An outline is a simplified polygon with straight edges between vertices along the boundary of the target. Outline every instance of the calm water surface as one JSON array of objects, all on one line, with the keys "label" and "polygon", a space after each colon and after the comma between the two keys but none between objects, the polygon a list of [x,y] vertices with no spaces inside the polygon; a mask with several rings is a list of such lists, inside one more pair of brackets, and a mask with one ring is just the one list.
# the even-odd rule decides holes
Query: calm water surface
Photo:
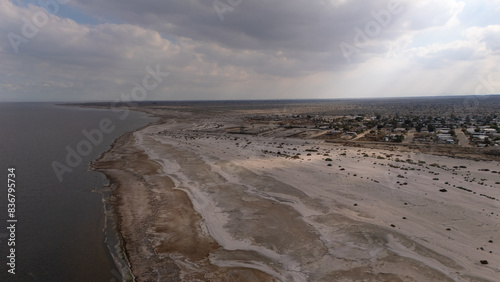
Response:
[{"label": "calm water surface", "polygon": [[[132,112],[125,120],[119,120],[119,114],[109,110],[87,109],[40,103],[0,103],[0,192],[0,281],[114,281],[118,272],[108,248],[103,231],[105,217],[101,194],[91,191],[108,183],[103,174],[88,170],[88,164],[102,153],[108,150],[114,139],[126,132],[134,130],[154,120],[141,113]],[[82,158],[82,163],[63,175],[63,182],[59,181],[52,167],[54,160],[66,166],[67,146],[74,149],[83,140],[87,140],[81,130],[98,129],[101,121],[107,117],[116,128],[109,134],[104,133],[102,142],[96,145],[92,145],[90,154]],[[16,275],[9,274],[6,267],[8,251],[7,240],[7,167],[16,167],[16,217],[18,221],[16,227]],[[111,239],[110,244],[117,243]]]}]

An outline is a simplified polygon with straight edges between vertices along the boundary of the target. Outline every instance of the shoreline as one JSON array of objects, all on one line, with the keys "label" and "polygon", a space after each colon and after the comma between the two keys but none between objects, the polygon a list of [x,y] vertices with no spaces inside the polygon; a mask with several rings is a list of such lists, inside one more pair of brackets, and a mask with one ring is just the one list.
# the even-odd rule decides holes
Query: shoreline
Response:
[{"label": "shoreline", "polygon": [[[103,173],[109,183],[107,185],[93,190],[101,195],[102,199],[104,215],[104,225],[102,231],[104,234],[105,240],[104,244],[106,245],[115,265],[118,269],[122,278],[126,281],[136,281],[131,269],[131,265],[128,252],[125,246],[126,243],[121,233],[121,221],[117,212],[117,205],[113,199],[117,197],[118,192],[112,187],[116,185],[112,179],[112,175],[97,167],[99,163],[108,153],[112,152],[119,143],[124,142],[132,136],[134,132],[141,130],[149,126],[157,123],[161,123],[162,119],[146,111],[141,111],[134,109],[136,111],[158,119],[157,121],[153,121],[133,131],[126,132],[115,139],[108,150],[100,154],[97,158],[90,162],[88,166],[90,170]],[[107,228],[111,228],[113,235],[117,236],[118,246],[112,246],[108,240],[111,239],[107,233]],[[65,105],[68,106],[74,106],[86,108],[82,105]],[[112,211],[108,211],[107,205],[111,206]],[[110,226],[110,218],[114,224]],[[99,109],[104,109],[109,110],[109,108],[96,108]],[[108,197],[105,193],[109,193]]]},{"label": "shoreline", "polygon": [[[156,116],[146,111],[142,111],[134,108],[132,111],[140,112],[148,116],[158,119],[136,129],[128,132],[126,132],[114,139],[108,150],[105,151],[99,154],[99,156],[88,164],[88,169],[94,171],[102,173],[108,181],[108,185],[97,188],[91,191],[101,194],[104,221],[104,225],[102,229],[105,241],[103,242],[106,246],[115,266],[120,273],[121,279],[125,281],[135,281],[135,277],[132,272],[131,268],[131,264],[128,258],[129,256],[126,249],[124,240],[121,234],[120,221],[116,209],[116,204],[113,203],[113,198],[116,197],[116,191],[111,188],[114,184],[109,174],[104,171],[97,168],[96,166],[108,153],[114,149],[117,144],[128,138],[135,132],[161,121],[161,117]],[[110,108],[96,107],[74,104],[64,104],[56,106],[78,107],[105,110],[110,110]],[[112,245],[110,241],[116,239],[116,244]],[[112,234],[108,234],[108,228],[111,230]],[[111,211],[107,210],[109,204]],[[117,236],[114,239],[109,236]],[[112,269],[112,274],[116,269]]]},{"label": "shoreline", "polygon": [[[116,208],[112,202],[112,198],[116,192],[112,190],[113,183],[110,175],[96,167],[96,164],[109,152],[113,149],[116,143],[121,142],[121,139],[126,138],[131,132],[127,132],[116,138],[110,146],[110,149],[100,154],[99,157],[92,161],[89,165],[89,169],[98,172],[103,173],[108,181],[108,185],[95,189],[94,192],[99,193],[102,198],[104,217],[104,225],[102,231],[105,236],[105,243],[106,245],[115,265],[118,269],[122,278],[126,281],[135,281],[135,278],[131,270],[131,266],[120,230],[120,221],[118,216],[116,213]],[[109,236],[106,231],[107,228],[112,228],[119,241],[119,249],[114,251],[113,250],[114,246],[111,246],[109,242]],[[115,219],[115,226],[111,226],[108,219],[109,215]],[[111,215],[106,206],[108,204],[114,207]],[[119,255],[115,251],[121,251],[125,256],[121,258],[115,256]],[[120,261],[121,259],[127,265],[127,269],[125,271]],[[109,189],[108,196],[105,195],[106,191],[101,190]]]},{"label": "shoreline", "polygon": [[[492,218],[499,214],[482,215],[481,209],[494,210],[498,203],[481,195],[498,196],[491,178],[487,187],[477,181],[464,187],[474,189],[474,194],[451,187],[453,183],[463,185],[471,174],[477,179],[497,176],[481,171],[482,167],[492,167],[496,162],[478,161],[394,150],[344,146],[324,142],[320,140],[228,134],[223,130],[234,125],[234,120],[226,117],[201,116],[170,111],[163,113],[145,109],[147,113],[157,116],[159,120],[115,140],[113,147],[96,162],[95,167],[109,178],[124,248],[131,270],[137,281],[162,280],[183,280],[234,281],[235,277],[241,281],[297,281],[333,279],[407,279],[468,280],[481,279],[492,281],[493,273],[499,272],[494,256],[500,249],[483,242],[500,240],[495,234],[484,231],[494,228]],[[343,169],[327,168],[324,155],[328,154]],[[483,267],[478,260],[488,258],[491,266]],[[467,169],[450,169],[457,164],[466,165]],[[431,173],[448,184],[435,182]],[[296,158],[291,158],[291,152],[301,152]],[[475,251],[476,246],[484,247],[486,251]],[[455,179],[455,175],[463,175],[464,180]],[[401,162],[397,157],[414,160]],[[405,187],[399,180],[405,178]],[[461,243],[465,249],[456,249]]]},{"label": "shoreline", "polygon": [[[127,206],[126,193],[127,187],[138,184],[131,178],[139,172],[135,171],[124,177],[127,181],[123,180],[123,171],[117,174],[115,169],[118,161],[125,156],[142,159],[141,165],[121,167],[125,170],[142,169],[149,166],[157,167],[158,163],[148,158],[142,158],[140,154],[145,156],[145,152],[138,149],[135,144],[134,134],[148,127],[165,123],[165,119],[161,118],[157,121],[149,124],[133,132],[129,132],[116,139],[111,149],[104,153],[100,158],[95,160],[92,165],[94,170],[104,173],[110,182],[109,187],[114,198],[110,203],[115,207],[115,215],[118,219],[117,226],[131,272],[136,281],[148,281],[152,279],[170,279],[174,281],[180,280],[205,279],[210,276],[210,281],[233,281],[225,279],[232,277],[249,281],[276,281],[258,270],[241,267],[217,267],[209,262],[209,253],[215,251],[221,247],[201,228],[201,219],[194,209],[186,193],[175,188],[171,184],[171,194],[175,194],[172,205],[179,201],[177,209],[179,209],[177,216],[170,217],[179,224],[184,226],[178,227],[170,226],[174,230],[171,234],[180,234],[185,231],[182,236],[189,237],[186,243],[184,238],[177,238],[181,242],[175,247],[171,258],[160,256],[155,251],[151,252],[136,249],[137,242],[129,230],[132,226],[128,220],[127,216],[130,206]],[[203,272],[196,271],[192,273],[181,273],[176,263],[188,268],[193,261],[197,261],[197,268],[205,268]],[[143,217],[138,223],[148,222],[153,225],[156,215]],[[154,177],[151,173],[155,170],[150,167],[148,177]],[[146,247],[150,243],[142,242],[143,246],[148,249],[155,246]],[[167,177],[162,175],[163,181],[172,181]],[[194,246],[192,242],[197,242],[201,245]],[[145,227],[140,230],[144,232],[149,228]],[[141,205],[134,201],[134,207]],[[130,150],[124,154],[123,149]],[[139,276],[134,272],[140,272]],[[182,254],[183,258],[178,257]]]}]

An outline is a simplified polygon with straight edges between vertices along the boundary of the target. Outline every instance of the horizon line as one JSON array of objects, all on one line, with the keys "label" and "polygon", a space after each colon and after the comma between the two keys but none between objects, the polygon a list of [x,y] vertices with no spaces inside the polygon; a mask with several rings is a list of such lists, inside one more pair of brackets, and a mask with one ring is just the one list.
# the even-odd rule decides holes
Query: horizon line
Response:
[{"label": "horizon line", "polygon": [[350,100],[367,100],[372,99],[376,100],[393,99],[429,98],[453,98],[481,96],[500,96],[500,93],[493,93],[491,94],[461,94],[445,95],[423,96],[402,96],[364,97],[334,98],[280,98],[258,99],[207,99],[203,100],[193,99],[181,100],[183,99],[159,100],[147,100],[141,101],[125,100],[121,101],[105,100],[81,101],[6,101],[0,101],[0,103],[42,103],[65,104],[75,104],[98,103],[135,103],[168,102],[229,102],[246,101],[250,102],[265,101],[319,101]]}]

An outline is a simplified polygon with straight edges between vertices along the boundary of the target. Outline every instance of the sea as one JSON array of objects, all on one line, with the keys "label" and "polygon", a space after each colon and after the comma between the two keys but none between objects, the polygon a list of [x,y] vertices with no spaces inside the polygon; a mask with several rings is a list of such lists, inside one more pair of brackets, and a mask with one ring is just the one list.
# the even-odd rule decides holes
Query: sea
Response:
[{"label": "sea", "polygon": [[[112,207],[103,203],[103,198],[110,196],[105,187],[109,184],[104,174],[89,169],[89,163],[108,150],[115,139],[127,132],[133,131],[157,119],[143,113],[130,111],[128,116],[106,109],[97,109],[58,105],[47,103],[0,103],[0,281],[121,281],[130,279],[128,266],[109,212]],[[12,217],[8,210],[8,168],[15,168],[15,191],[11,191],[15,199],[15,211]],[[12,256],[10,248],[15,248],[15,274],[8,272]],[[15,224],[15,232],[7,228]],[[15,247],[7,245],[14,240]]]}]

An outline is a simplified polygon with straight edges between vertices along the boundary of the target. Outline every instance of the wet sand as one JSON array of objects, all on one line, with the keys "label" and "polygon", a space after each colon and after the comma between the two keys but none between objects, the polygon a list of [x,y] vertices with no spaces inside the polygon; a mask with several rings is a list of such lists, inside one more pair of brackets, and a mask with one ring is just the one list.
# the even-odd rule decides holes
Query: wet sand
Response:
[{"label": "wet sand", "polygon": [[[500,170],[499,162],[483,162],[414,153],[355,148],[317,141],[271,136],[252,136],[226,133],[224,129],[235,125],[232,119],[173,115],[162,123],[149,126],[134,133],[122,136],[94,166],[110,177],[124,245],[136,281],[445,281],[495,281],[500,275],[500,240],[499,221],[500,175],[479,169]],[[452,169],[461,165],[467,168]]]}]

